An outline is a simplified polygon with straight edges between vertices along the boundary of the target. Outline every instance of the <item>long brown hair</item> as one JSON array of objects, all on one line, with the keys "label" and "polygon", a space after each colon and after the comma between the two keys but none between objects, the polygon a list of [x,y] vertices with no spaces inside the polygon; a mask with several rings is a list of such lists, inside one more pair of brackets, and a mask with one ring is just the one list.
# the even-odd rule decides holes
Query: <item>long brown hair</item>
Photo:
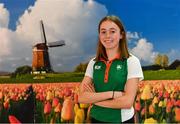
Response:
[{"label": "long brown hair", "polygon": [[[101,24],[105,21],[111,21],[113,22],[119,27],[121,35],[123,36],[121,40],[120,38],[119,45],[120,59],[124,59],[125,58],[127,59],[129,56],[129,54],[127,46],[127,42],[126,33],[123,25],[120,20],[117,16],[111,15],[112,16],[107,16],[102,19],[99,23],[98,29],[98,33],[100,33],[100,28]],[[96,56],[95,60],[97,61],[101,59],[99,58],[102,58],[106,60],[108,60],[108,59],[105,48],[100,41],[100,39],[98,40],[97,49]]]}]

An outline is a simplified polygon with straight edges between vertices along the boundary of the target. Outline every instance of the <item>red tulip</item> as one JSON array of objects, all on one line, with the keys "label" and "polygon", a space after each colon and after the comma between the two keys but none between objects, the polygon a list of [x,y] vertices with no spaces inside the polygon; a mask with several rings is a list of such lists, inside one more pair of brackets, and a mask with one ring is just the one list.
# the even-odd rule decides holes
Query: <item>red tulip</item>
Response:
[{"label": "red tulip", "polygon": [[164,92],[164,98],[168,98],[169,97],[169,93],[167,92],[168,91]]},{"label": "red tulip", "polygon": [[53,98],[52,107],[56,107],[59,103],[59,99],[57,98]]},{"label": "red tulip", "polygon": [[15,116],[11,115],[9,115],[9,118],[8,116],[10,124],[14,124],[14,123],[18,124],[22,124],[21,123]]},{"label": "red tulip", "polygon": [[78,103],[78,94],[75,93],[74,96],[74,102],[75,104]]},{"label": "red tulip", "polygon": [[51,103],[50,105],[49,101],[45,104],[44,109],[44,114],[49,114],[51,111]]},{"label": "red tulip", "polygon": [[63,93],[65,97],[71,96],[72,92],[69,88],[64,88]]},{"label": "red tulip", "polygon": [[169,100],[167,101],[166,112],[169,113],[170,112],[172,107],[173,107],[173,103]]},{"label": "red tulip", "polygon": [[161,98],[163,96],[163,92],[161,91],[159,91],[158,98]]},{"label": "red tulip", "polygon": [[9,107],[9,101],[5,101],[3,104],[5,109],[8,109]]},{"label": "red tulip", "polygon": [[135,102],[135,109],[136,111],[140,111],[141,107],[141,106],[140,102]]},{"label": "red tulip", "polygon": [[180,100],[177,100],[175,103],[175,105],[180,107]]}]

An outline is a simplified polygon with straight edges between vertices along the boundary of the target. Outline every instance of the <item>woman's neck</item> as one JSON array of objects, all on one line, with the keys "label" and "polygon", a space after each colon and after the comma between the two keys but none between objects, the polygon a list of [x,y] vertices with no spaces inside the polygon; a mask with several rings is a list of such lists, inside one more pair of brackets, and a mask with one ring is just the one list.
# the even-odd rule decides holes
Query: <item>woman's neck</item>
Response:
[{"label": "woman's neck", "polygon": [[109,61],[110,60],[111,60],[115,58],[118,53],[118,49],[106,49],[106,53]]}]

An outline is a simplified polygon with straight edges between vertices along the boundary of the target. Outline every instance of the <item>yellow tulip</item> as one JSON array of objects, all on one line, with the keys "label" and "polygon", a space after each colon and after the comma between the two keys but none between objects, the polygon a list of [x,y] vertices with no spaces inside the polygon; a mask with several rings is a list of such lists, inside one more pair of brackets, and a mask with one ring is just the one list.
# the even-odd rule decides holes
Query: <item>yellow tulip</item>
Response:
[{"label": "yellow tulip", "polygon": [[80,107],[81,108],[85,109],[89,107],[89,104],[82,104],[81,102]]},{"label": "yellow tulip", "polygon": [[47,100],[52,100],[53,98],[54,97],[52,92],[50,91],[47,92],[46,100],[49,101]]},{"label": "yellow tulip", "polygon": [[75,116],[74,123],[75,124],[83,123],[81,121],[81,117],[77,116]]},{"label": "yellow tulip", "polygon": [[145,85],[145,86],[141,95],[141,99],[143,100],[147,100],[151,98],[152,98],[151,88],[150,85]]},{"label": "yellow tulip", "polygon": [[167,103],[167,98],[165,98],[163,102],[163,107],[166,107]]},{"label": "yellow tulip", "polygon": [[163,101],[160,101],[158,105],[159,107],[163,107]]},{"label": "yellow tulip", "polygon": [[144,124],[150,124],[148,123],[152,124],[156,124],[157,122],[157,120],[156,120],[151,117],[152,118],[145,119]]},{"label": "yellow tulip", "polygon": [[77,104],[74,105],[74,111],[76,115],[78,108],[79,110],[79,105]]},{"label": "yellow tulip", "polygon": [[158,102],[158,98],[155,96],[152,103],[155,104],[159,103]]},{"label": "yellow tulip", "polygon": [[77,123],[83,123],[85,119],[85,113],[83,109],[78,109],[76,113],[76,114],[74,122]]}]

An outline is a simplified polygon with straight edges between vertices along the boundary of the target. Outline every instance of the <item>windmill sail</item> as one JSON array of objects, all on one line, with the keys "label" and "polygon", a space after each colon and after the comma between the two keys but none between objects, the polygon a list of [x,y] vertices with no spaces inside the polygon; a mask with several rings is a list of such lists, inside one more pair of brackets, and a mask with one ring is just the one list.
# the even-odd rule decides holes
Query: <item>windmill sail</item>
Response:
[{"label": "windmill sail", "polygon": [[64,40],[60,40],[62,41],[52,42],[47,44],[48,47],[56,47],[65,45],[65,41]]},{"label": "windmill sail", "polygon": [[46,46],[47,44],[47,42],[45,32],[43,21],[41,19],[40,24],[41,28],[41,32],[42,36],[41,34],[43,40]]}]

